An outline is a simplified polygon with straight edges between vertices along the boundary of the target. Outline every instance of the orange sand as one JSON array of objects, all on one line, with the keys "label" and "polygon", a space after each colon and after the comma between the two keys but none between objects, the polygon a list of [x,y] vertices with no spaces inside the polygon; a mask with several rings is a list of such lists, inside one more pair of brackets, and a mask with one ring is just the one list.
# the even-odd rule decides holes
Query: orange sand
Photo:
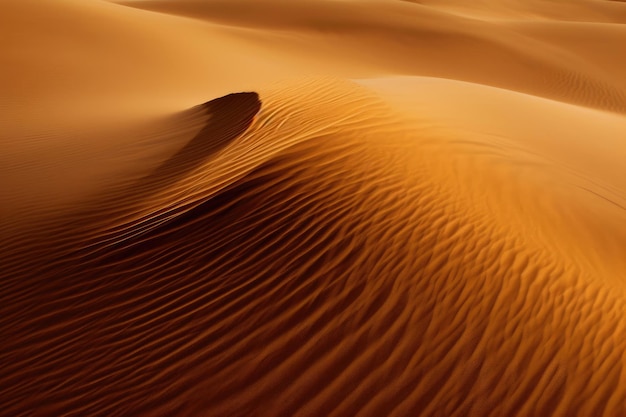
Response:
[{"label": "orange sand", "polygon": [[618,1],[462,0],[157,0],[114,2],[99,0],[7,0],[0,2],[0,396],[1,416],[178,416],[515,416],[626,416],[626,60],[626,3]]}]

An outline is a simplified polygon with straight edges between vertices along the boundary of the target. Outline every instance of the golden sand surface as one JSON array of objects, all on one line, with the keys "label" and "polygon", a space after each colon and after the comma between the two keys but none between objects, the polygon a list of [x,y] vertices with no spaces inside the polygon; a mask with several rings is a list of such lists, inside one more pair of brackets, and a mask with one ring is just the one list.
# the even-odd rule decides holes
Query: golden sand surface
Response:
[{"label": "golden sand surface", "polygon": [[1,0],[0,9],[0,416],[626,416],[626,2],[603,0],[133,0]]}]

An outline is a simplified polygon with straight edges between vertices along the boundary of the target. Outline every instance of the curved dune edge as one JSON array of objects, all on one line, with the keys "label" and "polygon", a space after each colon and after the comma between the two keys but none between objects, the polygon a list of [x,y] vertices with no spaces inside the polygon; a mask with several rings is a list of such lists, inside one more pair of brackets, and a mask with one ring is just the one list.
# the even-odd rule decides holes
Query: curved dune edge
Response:
[{"label": "curved dune edge", "polygon": [[[350,1],[306,0],[295,2],[280,0],[267,0],[261,3],[254,0],[208,1],[186,0],[144,0],[121,2],[133,10],[155,11],[162,16],[185,16],[210,27],[219,26],[227,33],[235,33],[265,53],[275,56],[277,61],[289,56],[290,66],[299,61],[310,62],[309,67],[321,72],[336,74],[345,72],[371,77],[392,74],[429,76],[460,80],[503,88],[583,106],[624,114],[626,110],[626,84],[622,75],[626,69],[623,60],[616,58],[626,40],[626,32],[620,23],[626,22],[626,8],[608,2],[584,1],[556,6],[550,1],[508,1],[503,4],[491,1],[466,3],[451,1],[370,1],[366,2]],[[330,70],[326,68],[325,62],[333,62]],[[307,68],[300,71],[306,73],[313,71]],[[277,13],[264,13],[275,9]],[[293,48],[301,42],[300,49]]]},{"label": "curved dune edge", "polygon": [[[533,226],[540,176],[520,176],[516,168],[505,168],[454,144],[454,138],[426,121],[407,121],[372,92],[346,80],[314,79],[260,91],[262,107],[254,93],[217,100],[217,118],[192,109],[191,118],[201,117],[208,129],[134,187],[136,199],[120,199],[129,192],[127,183],[88,203],[100,208],[98,213],[70,213],[47,225],[45,245],[16,247],[10,257],[21,260],[3,271],[0,327],[8,332],[0,361],[6,364],[0,377],[1,402],[9,415],[76,413],[94,415],[124,414],[229,416],[256,413],[271,415],[619,415],[626,412],[624,359],[626,339],[623,314],[626,302],[623,286],[597,276],[597,259],[570,254],[558,228]],[[543,192],[542,213],[558,212],[561,195]],[[195,140],[218,131],[224,133],[217,142]],[[512,188],[502,194],[502,182]]]},{"label": "curved dune edge", "polygon": [[[2,244],[5,249],[6,267],[4,273],[7,277],[12,275],[11,265],[15,266],[19,276],[21,265],[30,263],[20,257],[19,251],[30,258],[31,254],[24,254],[24,246],[34,250],[48,251],[50,239],[59,241],[58,252],[77,250],[76,246],[92,240],[100,246],[105,243],[107,234],[115,235],[128,224],[155,212],[158,198],[167,199],[166,205],[174,199],[168,193],[186,174],[210,163],[211,159],[249,128],[261,105],[258,94],[253,92],[230,94],[210,101],[169,117],[155,125],[162,131],[141,132],[141,136],[152,135],[135,141],[134,146],[142,149],[144,153],[150,153],[150,148],[163,148],[162,142],[180,142],[179,137],[189,136],[189,132],[194,132],[192,137],[156,164],[150,161],[136,172],[122,171],[110,180],[111,184],[94,188],[94,192],[78,201],[73,197],[70,201],[71,205],[52,205],[48,207],[37,206],[33,213],[21,213],[25,220],[21,222],[4,222],[0,224],[2,232]],[[130,150],[124,149],[133,156],[141,168],[141,161]],[[102,159],[99,163],[104,164],[109,161]],[[18,253],[11,252],[13,246]]]}]

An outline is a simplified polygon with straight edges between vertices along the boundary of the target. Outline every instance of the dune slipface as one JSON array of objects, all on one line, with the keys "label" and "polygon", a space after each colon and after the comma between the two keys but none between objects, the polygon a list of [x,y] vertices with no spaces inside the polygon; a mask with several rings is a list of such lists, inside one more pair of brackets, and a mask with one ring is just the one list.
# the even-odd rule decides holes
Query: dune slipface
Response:
[{"label": "dune slipface", "polygon": [[[0,16],[10,16],[3,29],[15,42],[1,54],[7,69],[7,111],[2,125],[0,249],[0,415],[13,416],[470,416],[626,416],[626,192],[623,60],[614,57],[625,35],[626,9],[618,2],[548,2],[366,1],[150,1],[112,2],[63,0],[56,2],[5,1]],[[37,65],[48,62],[55,70],[37,75]]]}]

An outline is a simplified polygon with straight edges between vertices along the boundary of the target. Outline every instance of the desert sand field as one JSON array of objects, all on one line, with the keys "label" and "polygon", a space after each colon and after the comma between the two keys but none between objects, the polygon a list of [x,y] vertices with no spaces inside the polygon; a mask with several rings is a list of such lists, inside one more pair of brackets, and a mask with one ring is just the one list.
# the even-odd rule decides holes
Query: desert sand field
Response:
[{"label": "desert sand field", "polygon": [[66,0],[0,0],[0,416],[626,416],[626,2],[619,0]]}]

